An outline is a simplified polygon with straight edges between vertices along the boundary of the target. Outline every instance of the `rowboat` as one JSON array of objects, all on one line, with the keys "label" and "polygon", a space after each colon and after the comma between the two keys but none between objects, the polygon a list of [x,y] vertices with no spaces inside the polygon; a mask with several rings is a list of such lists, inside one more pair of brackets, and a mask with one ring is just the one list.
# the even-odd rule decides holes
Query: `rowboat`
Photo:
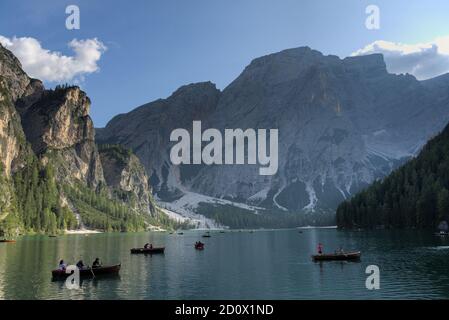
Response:
[{"label": "rowboat", "polygon": [[[80,277],[89,277],[109,275],[116,275],[120,272],[121,264],[117,264],[119,265],[104,266],[95,268],[91,268],[89,267],[85,269],[81,269],[79,270],[80,274]],[[53,270],[52,273],[53,278],[67,278],[71,273],[66,273],[66,271],[57,269],[58,270]],[[74,271],[71,272],[73,273]]]},{"label": "rowboat", "polygon": [[134,248],[130,250],[131,252],[131,254],[155,254],[164,253],[165,249],[165,247],[154,247],[152,248]]},{"label": "rowboat", "polygon": [[204,234],[201,236],[204,238],[209,238],[212,236],[208,233]]},{"label": "rowboat", "polygon": [[316,262],[317,261],[352,261],[359,260],[361,256],[361,252],[360,251],[356,251],[354,252],[349,252],[330,254],[324,254],[312,255],[312,260]]},{"label": "rowboat", "polygon": [[0,240],[0,243],[14,243],[17,241],[15,240]]},{"label": "rowboat", "polygon": [[195,249],[198,250],[203,250],[204,248],[204,244],[202,243],[196,243],[195,245]]}]

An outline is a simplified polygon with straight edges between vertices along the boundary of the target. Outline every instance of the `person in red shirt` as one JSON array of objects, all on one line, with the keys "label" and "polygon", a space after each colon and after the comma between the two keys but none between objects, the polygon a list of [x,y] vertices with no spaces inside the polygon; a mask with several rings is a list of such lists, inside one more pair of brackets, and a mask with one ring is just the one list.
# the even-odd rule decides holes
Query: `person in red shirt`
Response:
[{"label": "person in red shirt", "polygon": [[320,253],[320,256],[323,252],[323,245],[320,243],[319,243],[317,249],[319,255]]}]

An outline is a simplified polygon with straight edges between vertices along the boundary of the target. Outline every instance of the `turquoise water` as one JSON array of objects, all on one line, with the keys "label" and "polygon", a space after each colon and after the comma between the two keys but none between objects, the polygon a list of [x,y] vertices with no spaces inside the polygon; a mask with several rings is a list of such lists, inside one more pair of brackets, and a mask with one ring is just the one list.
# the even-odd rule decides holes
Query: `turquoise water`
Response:
[{"label": "turquoise water", "polygon": [[[301,232],[294,230],[225,232],[211,232],[212,238],[202,239],[200,231],[187,231],[182,235],[163,233],[117,233],[88,235],[69,235],[52,238],[44,236],[29,236],[20,238],[15,244],[0,243],[0,299],[7,299],[410,299],[414,298],[425,299],[449,298],[449,239],[439,238],[430,233],[414,231],[392,231],[346,232],[333,229],[308,229]],[[60,258],[75,263],[80,257],[90,264],[98,255],[105,264],[123,264],[119,277],[84,280],[78,290],[68,290],[63,282],[52,282],[50,271],[55,268]],[[336,262],[312,263],[310,256],[315,250],[318,242],[324,243],[324,251],[333,251],[342,245],[346,250],[357,249],[362,251],[361,262]],[[130,255],[129,248],[141,246],[147,242],[167,247],[164,255]],[[380,290],[366,290],[366,266],[375,264],[380,267]],[[198,239],[206,243],[204,252],[194,250],[193,245]]]}]

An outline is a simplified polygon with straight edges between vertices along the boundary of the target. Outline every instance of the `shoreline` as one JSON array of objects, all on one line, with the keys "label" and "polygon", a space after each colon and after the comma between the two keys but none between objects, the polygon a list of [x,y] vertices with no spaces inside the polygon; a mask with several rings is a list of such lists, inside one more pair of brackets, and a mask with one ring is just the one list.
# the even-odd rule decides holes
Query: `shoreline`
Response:
[{"label": "shoreline", "polygon": [[64,234],[69,234],[67,235],[74,234],[95,234],[104,233],[104,232],[96,230],[82,229],[80,230],[66,230],[65,229]]}]

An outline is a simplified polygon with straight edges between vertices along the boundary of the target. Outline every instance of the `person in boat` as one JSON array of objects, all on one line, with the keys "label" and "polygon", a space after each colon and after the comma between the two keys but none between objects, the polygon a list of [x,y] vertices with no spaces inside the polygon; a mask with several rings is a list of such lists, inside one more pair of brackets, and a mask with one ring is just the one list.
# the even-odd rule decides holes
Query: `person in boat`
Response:
[{"label": "person in boat", "polygon": [[86,267],[83,262],[82,260],[79,260],[76,265],[77,268],[81,270],[86,268]]},{"label": "person in boat", "polygon": [[101,267],[101,263],[99,258],[96,258],[92,265],[92,268],[97,268]]},{"label": "person in boat", "polygon": [[153,245],[152,244],[146,243],[144,246],[145,249],[153,249]]},{"label": "person in boat", "polygon": [[319,242],[317,249],[319,255],[323,254],[323,245],[320,243]]},{"label": "person in boat", "polygon": [[66,265],[64,261],[65,260],[60,260],[59,264],[58,269],[64,271],[66,270]]},{"label": "person in boat", "polygon": [[340,246],[338,250],[335,250],[335,254],[344,254],[344,251],[342,246]]}]

